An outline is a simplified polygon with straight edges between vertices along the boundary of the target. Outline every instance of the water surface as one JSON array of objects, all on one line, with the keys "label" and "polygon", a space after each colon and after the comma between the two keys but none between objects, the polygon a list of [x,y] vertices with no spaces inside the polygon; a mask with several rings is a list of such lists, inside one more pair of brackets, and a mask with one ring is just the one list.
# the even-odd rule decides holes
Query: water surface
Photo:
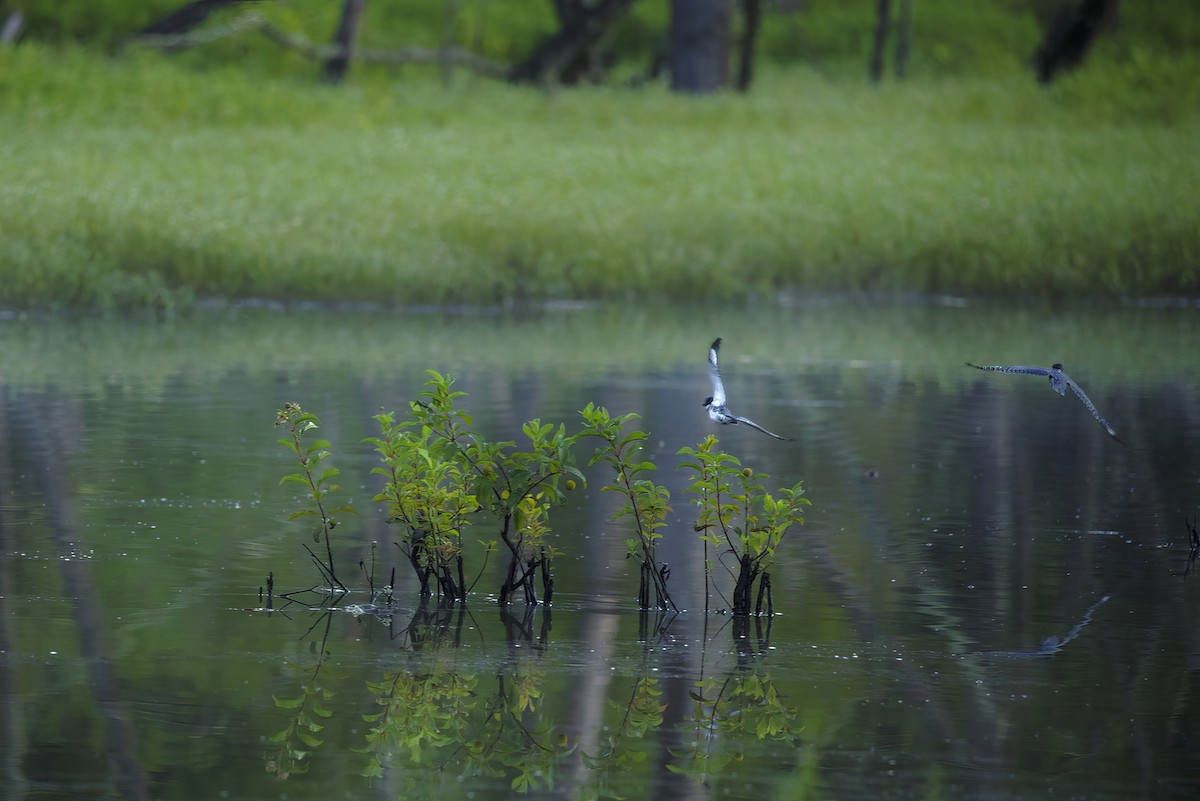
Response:
[{"label": "water surface", "polygon": [[[5,798],[510,798],[515,788],[543,798],[1194,798],[1200,783],[1200,577],[1188,576],[1188,526],[1200,505],[1200,410],[1194,352],[1200,315],[1190,308],[1014,309],[954,301],[830,299],[746,310],[588,308],[464,313],[246,309],[207,313],[160,324],[9,317],[0,321],[0,780]],[[368,437],[378,408],[401,409],[421,390],[427,367],[454,374],[481,433],[519,439],[521,422],[534,417],[575,425],[586,402],[641,415],[648,452],[676,508],[661,547],[680,615],[641,615],[614,500],[600,471],[551,520],[559,556],[553,607],[498,609],[499,564],[488,564],[466,608],[424,608],[392,542],[398,538],[370,499],[379,487]],[[721,569],[706,613],[703,560],[676,451],[708,434],[780,486],[803,480],[813,504],[804,527],[788,533],[772,571],[776,616],[735,622],[723,609],[732,582]],[[356,593],[335,603],[315,591],[264,612],[259,590],[273,573],[277,593],[314,586],[305,527],[287,518],[300,501],[278,478],[293,468],[273,426],[275,409],[291,400],[320,415],[349,500],[364,513],[335,530],[336,564]],[[962,362],[1064,364],[1122,436],[1112,441],[1074,398],[1054,395],[1043,379],[975,372]],[[743,427],[715,430],[704,414],[706,347],[719,334],[731,408],[796,441],[780,443]],[[350,613],[367,601],[370,566],[376,587],[397,566],[396,604],[383,615]],[[481,522],[468,540],[495,538]],[[467,570],[482,570],[477,548]]]}]

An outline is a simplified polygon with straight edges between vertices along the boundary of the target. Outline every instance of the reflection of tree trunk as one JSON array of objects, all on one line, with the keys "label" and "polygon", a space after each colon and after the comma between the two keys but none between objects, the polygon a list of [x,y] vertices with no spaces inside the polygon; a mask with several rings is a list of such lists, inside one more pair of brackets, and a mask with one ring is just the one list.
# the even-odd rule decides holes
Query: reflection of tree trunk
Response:
[{"label": "reflection of tree trunk", "polygon": [[891,5],[890,0],[876,0],[876,20],[873,43],[869,65],[869,72],[872,82],[879,83],[883,78],[884,53],[890,27]]},{"label": "reflection of tree trunk", "polygon": [[732,35],[732,0],[672,0],[669,42],[669,50],[671,65],[671,87],[674,91],[694,93],[712,93],[723,87],[727,83],[729,52]]},{"label": "reflection of tree trunk", "polygon": [[72,605],[72,614],[79,631],[81,652],[86,662],[90,684],[104,728],[108,759],[115,770],[117,789],[124,799],[148,799],[150,795],[147,777],[137,757],[135,732],[119,690],[117,673],[109,652],[102,612],[87,562],[80,555],[85,551],[71,487],[63,473],[62,462],[63,445],[54,440],[55,433],[63,431],[64,416],[52,401],[42,398],[21,397],[16,402],[21,432],[26,439],[25,451],[32,462],[48,511],[53,540],[58,550],[62,581]]},{"label": "reflection of tree trunk", "polygon": [[338,27],[333,42],[338,51],[325,62],[324,77],[331,82],[339,82],[345,77],[352,59],[358,31],[367,0],[344,0]]},{"label": "reflection of tree trunk", "polygon": [[[0,795],[11,801],[21,801],[28,791],[28,782],[22,770],[26,740],[20,702],[16,693],[12,660],[0,659],[0,738],[9,745],[3,749],[4,761],[0,768]],[[15,552],[13,535],[7,524],[4,512],[12,502],[9,498],[15,474],[10,456],[14,452],[9,445],[3,396],[0,396],[0,587],[5,588],[0,594],[0,653],[9,654],[16,653],[10,623],[14,618],[10,603],[15,580],[12,569],[13,561],[5,555]]]},{"label": "reflection of tree trunk", "polygon": [[1118,10],[1118,0],[1084,0],[1079,6],[1061,10],[1048,26],[1045,36],[1034,57],[1038,81],[1043,84],[1050,83],[1059,72],[1070,71],[1081,64],[1102,27],[1115,18]]},{"label": "reflection of tree trunk", "polygon": [[254,2],[254,0],[195,0],[172,13],[152,23],[141,30],[139,35],[165,35],[185,33],[203,24],[212,13],[226,7],[245,2]]}]

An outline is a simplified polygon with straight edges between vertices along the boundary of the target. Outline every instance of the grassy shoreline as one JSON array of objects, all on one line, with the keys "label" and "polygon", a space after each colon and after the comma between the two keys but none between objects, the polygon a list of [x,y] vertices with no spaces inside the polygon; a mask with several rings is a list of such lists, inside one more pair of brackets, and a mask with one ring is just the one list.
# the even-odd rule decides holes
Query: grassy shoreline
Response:
[{"label": "grassy shoreline", "polygon": [[[577,90],[549,95],[465,78],[448,89],[416,74],[402,83],[328,87],[253,78],[230,70],[186,71],[147,53],[111,61],[80,52],[25,48],[0,53],[0,120],[8,133],[0,142],[0,307],[167,307],[208,296],[420,304],[478,303],[565,298],[689,300],[740,299],[788,290],[879,290],[1051,297],[1181,295],[1200,293],[1200,227],[1193,210],[1200,163],[1191,156],[1200,128],[1194,87],[1170,97],[1144,93],[1142,73],[1093,71],[1044,92],[1028,76],[890,85],[879,90],[796,72],[769,74],[750,97],[680,98],[661,90]],[[1194,62],[1154,65],[1164,95],[1193,83]]]}]

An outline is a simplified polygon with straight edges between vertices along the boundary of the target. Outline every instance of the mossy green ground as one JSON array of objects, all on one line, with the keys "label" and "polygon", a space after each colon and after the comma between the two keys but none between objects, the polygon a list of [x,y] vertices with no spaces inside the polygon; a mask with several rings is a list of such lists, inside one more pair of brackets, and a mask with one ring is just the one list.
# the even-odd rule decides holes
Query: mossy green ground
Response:
[{"label": "mossy green ground", "polygon": [[678,97],[659,87],[536,91],[459,75],[449,88],[422,71],[341,87],[242,73],[232,66],[199,71],[144,52],[109,60],[80,51],[26,47],[0,52],[0,263],[3,306],[168,306],[207,296],[379,302],[385,304],[471,303],[582,297],[688,300],[738,299],[785,290],[840,289],[1058,296],[1183,294],[1200,292],[1200,223],[1195,212],[1195,187],[1200,185],[1198,59],[1186,55],[1092,67],[1043,90],[1025,73],[986,79],[926,80],[872,87],[799,69],[768,71],[749,96]]}]

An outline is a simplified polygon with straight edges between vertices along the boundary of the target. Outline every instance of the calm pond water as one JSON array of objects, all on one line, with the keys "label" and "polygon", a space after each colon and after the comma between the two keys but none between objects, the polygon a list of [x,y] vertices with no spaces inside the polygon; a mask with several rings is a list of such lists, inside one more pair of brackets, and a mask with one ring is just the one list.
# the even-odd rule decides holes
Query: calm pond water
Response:
[{"label": "calm pond water", "polygon": [[[523,314],[230,309],[161,324],[0,318],[0,796],[13,801],[107,797],[180,799],[499,798],[764,799],[1193,799],[1200,795],[1200,575],[1189,576],[1189,521],[1200,508],[1199,312],[1196,308],[1021,309],[944,300],[823,300],[746,310],[565,308]],[[380,486],[368,437],[378,408],[401,409],[421,390],[426,367],[453,374],[481,433],[515,440],[529,417],[576,426],[586,402],[641,415],[647,451],[675,506],[661,545],[679,615],[639,614],[624,524],[599,466],[552,520],[557,590],[552,608],[497,607],[502,565],[470,550],[467,572],[482,575],[465,609],[423,609],[390,527],[371,498]],[[703,552],[677,451],[709,434],[778,487],[803,480],[813,507],[782,543],[772,570],[776,616],[733,621],[719,594],[705,613]],[[300,503],[273,419],[286,400],[320,414],[348,501],[363,513],[334,530],[335,564],[355,593],[335,604],[314,591],[264,607],[259,591],[272,573],[277,594],[317,585],[306,525],[287,519]],[[779,443],[743,426],[716,428],[704,413],[706,347],[719,334],[730,408],[794,440]],[[1066,365],[1123,439],[1112,441],[1071,393],[1059,398],[1043,378],[976,372],[962,363]],[[397,568],[395,608],[362,616],[373,565],[375,587]],[[496,538],[480,520],[467,540]],[[726,596],[733,582],[718,567],[717,588]]]}]

